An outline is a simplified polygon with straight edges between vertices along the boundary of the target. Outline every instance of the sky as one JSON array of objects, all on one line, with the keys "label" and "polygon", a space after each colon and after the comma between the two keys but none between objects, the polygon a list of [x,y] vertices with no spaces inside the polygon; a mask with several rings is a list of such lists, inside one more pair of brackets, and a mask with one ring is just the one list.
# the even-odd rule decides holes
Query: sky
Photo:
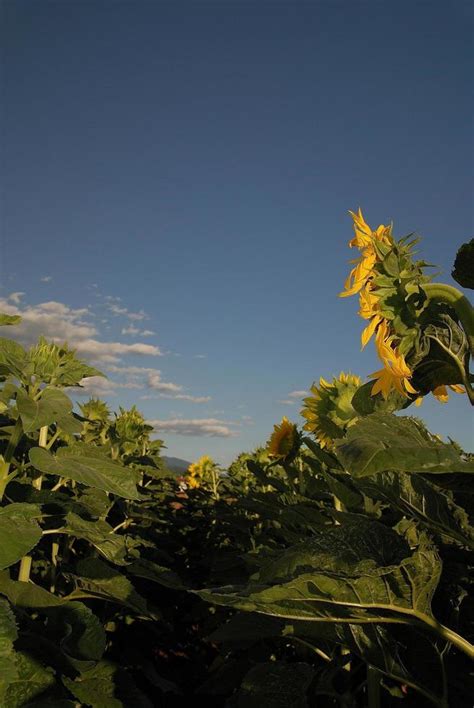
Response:
[{"label": "sky", "polygon": [[[23,314],[22,326],[5,334],[30,344],[40,335],[67,342],[109,378],[89,381],[78,402],[93,394],[106,399],[113,410],[136,404],[168,447],[166,454],[190,460],[208,453],[225,466],[239,453],[263,445],[283,415],[300,424],[301,400],[314,381],[348,371],[364,377],[380,367],[372,344],[361,353],[357,298],[338,298],[354,255],[347,246],[353,232],[348,210],[360,207],[371,227],[392,222],[397,238],[414,231],[421,235],[420,255],[439,267],[439,280],[453,284],[450,274],[458,246],[473,237],[473,133],[473,8],[470,2],[444,0],[206,1],[85,0],[64,2],[5,0],[1,7],[2,171],[0,266],[0,310]],[[465,397],[454,394],[445,406],[428,397],[417,411],[432,431],[472,449],[473,417]]]}]

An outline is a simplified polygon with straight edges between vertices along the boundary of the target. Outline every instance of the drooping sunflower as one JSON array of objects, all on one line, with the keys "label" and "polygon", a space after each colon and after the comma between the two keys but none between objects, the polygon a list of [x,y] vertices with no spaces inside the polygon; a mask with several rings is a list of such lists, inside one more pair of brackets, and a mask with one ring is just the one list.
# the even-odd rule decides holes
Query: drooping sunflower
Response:
[{"label": "drooping sunflower", "polygon": [[290,421],[284,416],[280,424],[274,425],[274,430],[267,444],[266,449],[269,457],[290,460],[296,456],[300,446],[300,437],[296,425]]},{"label": "drooping sunflower", "polygon": [[343,436],[348,427],[357,420],[358,415],[352,405],[351,401],[357,389],[361,384],[361,380],[358,376],[342,372],[338,377],[334,377],[331,384],[320,377],[319,386],[313,384],[310,397],[304,399],[304,406],[300,414],[307,420],[304,429],[314,434],[322,447],[332,448],[334,440]]},{"label": "drooping sunflower", "polygon": [[339,297],[347,297],[355,294],[361,290],[368,282],[373,275],[373,268],[378,258],[375,246],[376,241],[387,244],[392,244],[392,226],[379,225],[375,231],[366,223],[363,217],[360,207],[357,213],[349,211],[352,217],[355,236],[349,242],[349,247],[357,247],[361,252],[361,257],[350,262],[356,264],[345,281],[344,290]]}]

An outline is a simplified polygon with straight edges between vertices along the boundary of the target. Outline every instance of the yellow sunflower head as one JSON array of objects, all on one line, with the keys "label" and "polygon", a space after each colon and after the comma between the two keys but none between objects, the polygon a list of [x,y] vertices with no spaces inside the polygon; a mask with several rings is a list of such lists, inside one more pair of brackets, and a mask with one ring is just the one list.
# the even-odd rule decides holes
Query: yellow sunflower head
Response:
[{"label": "yellow sunflower head", "polygon": [[296,425],[292,423],[285,417],[283,417],[281,423],[274,426],[274,431],[267,444],[266,449],[269,457],[279,459],[294,459],[300,447],[300,436]]},{"label": "yellow sunflower head", "polygon": [[334,440],[343,436],[348,427],[356,421],[358,416],[351,402],[356,391],[361,384],[361,379],[357,376],[342,372],[339,377],[334,377],[330,384],[321,377],[318,388],[315,383],[311,388],[312,396],[304,399],[304,406],[300,414],[307,420],[304,429],[314,434],[322,447],[332,448]]}]

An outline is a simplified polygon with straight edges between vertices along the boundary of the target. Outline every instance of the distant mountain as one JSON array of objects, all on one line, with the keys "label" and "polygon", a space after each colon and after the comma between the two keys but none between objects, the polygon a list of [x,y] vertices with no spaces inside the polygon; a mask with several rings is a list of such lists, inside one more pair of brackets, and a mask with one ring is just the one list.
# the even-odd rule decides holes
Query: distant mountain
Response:
[{"label": "distant mountain", "polygon": [[188,461],[179,458],[173,457],[163,456],[162,454],[162,458],[166,465],[171,471],[179,473],[186,473],[191,463]]}]

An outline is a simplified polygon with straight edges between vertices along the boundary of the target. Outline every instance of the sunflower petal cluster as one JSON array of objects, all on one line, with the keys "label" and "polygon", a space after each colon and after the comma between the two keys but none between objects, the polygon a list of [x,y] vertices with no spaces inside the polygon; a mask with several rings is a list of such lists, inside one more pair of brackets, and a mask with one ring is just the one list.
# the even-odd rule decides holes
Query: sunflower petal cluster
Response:
[{"label": "sunflower petal cluster", "polygon": [[315,384],[311,387],[311,396],[304,399],[304,406],[300,414],[307,420],[304,429],[314,434],[322,447],[333,448],[334,440],[342,437],[347,429],[357,420],[358,415],[351,403],[353,396],[361,384],[361,379],[353,374],[341,372],[340,377],[334,377],[331,383],[320,377],[319,386]]},{"label": "sunflower petal cluster", "polygon": [[185,479],[186,484],[191,488],[198,488],[202,486],[203,482],[207,481],[207,479],[212,468],[216,466],[211,457],[204,455],[195,462],[190,464],[188,468],[188,473]]},{"label": "sunflower petal cluster", "polygon": [[301,439],[295,424],[291,422],[284,416],[280,424],[274,425],[274,431],[267,443],[266,450],[270,458],[292,460],[297,455],[301,443]]}]

